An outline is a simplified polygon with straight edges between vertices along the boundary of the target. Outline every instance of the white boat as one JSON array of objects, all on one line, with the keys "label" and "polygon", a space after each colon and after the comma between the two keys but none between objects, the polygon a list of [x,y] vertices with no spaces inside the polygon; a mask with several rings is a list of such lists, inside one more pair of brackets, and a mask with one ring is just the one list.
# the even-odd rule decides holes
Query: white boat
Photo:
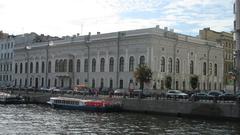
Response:
[{"label": "white boat", "polygon": [[24,98],[23,98],[20,96],[12,95],[7,93],[1,92],[0,93],[0,103],[5,104],[17,104],[24,103]]},{"label": "white boat", "polygon": [[54,108],[66,109],[73,110],[77,110],[92,111],[103,112],[107,112],[120,111],[121,109],[121,105],[118,103],[113,103],[109,101],[101,100],[87,100],[75,98],[63,97],[51,97],[47,104],[49,104]]}]

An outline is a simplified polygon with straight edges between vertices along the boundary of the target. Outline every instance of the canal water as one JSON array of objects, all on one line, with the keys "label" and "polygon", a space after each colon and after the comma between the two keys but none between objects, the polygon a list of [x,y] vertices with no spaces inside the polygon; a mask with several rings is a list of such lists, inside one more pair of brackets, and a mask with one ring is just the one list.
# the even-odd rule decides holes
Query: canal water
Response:
[{"label": "canal water", "polygon": [[174,117],[154,115],[145,114],[129,113],[98,113],[77,111],[61,110],[57,110],[53,109],[48,106],[36,105],[0,105],[0,134],[30,134],[28,135],[40,134],[44,135],[49,134],[59,134],[63,135],[68,134],[76,134],[107,135],[105,134],[114,135],[132,135],[140,134],[161,135],[230,135],[236,135],[240,134],[240,123],[231,121],[221,121],[193,119]]}]

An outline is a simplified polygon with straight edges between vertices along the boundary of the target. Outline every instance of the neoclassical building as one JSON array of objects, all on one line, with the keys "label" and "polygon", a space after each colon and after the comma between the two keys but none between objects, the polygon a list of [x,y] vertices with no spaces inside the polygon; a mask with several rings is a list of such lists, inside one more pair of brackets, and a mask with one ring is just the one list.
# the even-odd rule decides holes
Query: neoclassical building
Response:
[{"label": "neoclassical building", "polygon": [[164,84],[167,75],[172,77],[172,89],[188,90],[192,89],[189,82],[191,76],[196,74],[199,78],[199,82],[198,89],[212,90],[215,89],[223,89],[223,48],[216,43],[176,33],[166,28],[162,29],[157,26],[153,28],[134,30],[103,34],[98,33],[90,36],[75,36],[66,38],[61,40],[38,43],[29,45],[23,44],[15,48],[15,62],[13,68],[14,74],[14,82],[15,86],[23,87],[27,87],[31,86],[36,87],[72,87],[79,84],[85,84],[91,87],[100,87],[127,88],[132,84],[137,90],[139,87],[139,83],[135,81],[133,74],[139,64],[147,64],[153,72],[153,79],[150,83],[145,85],[145,88],[162,90],[166,88]]}]

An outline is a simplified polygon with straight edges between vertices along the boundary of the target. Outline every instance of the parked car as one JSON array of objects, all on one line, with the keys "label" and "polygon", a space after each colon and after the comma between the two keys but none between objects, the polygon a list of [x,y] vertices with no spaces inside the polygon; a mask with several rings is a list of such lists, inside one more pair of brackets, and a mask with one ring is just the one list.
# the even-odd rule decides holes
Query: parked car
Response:
[{"label": "parked car", "polygon": [[218,99],[219,97],[222,93],[218,91],[210,91],[209,93],[208,91],[208,96],[213,98]]},{"label": "parked car", "polygon": [[235,100],[236,98],[237,97],[230,93],[225,93],[220,95],[219,94],[219,99],[222,100]]},{"label": "parked car", "polygon": [[178,90],[169,90],[166,94],[167,98],[174,98],[172,97],[181,98],[188,98],[188,94],[182,92]]},{"label": "parked car", "polygon": [[114,90],[114,95],[122,96],[125,95],[129,95],[129,91],[126,89],[118,89]]},{"label": "parked car", "polygon": [[212,96],[208,96],[208,94],[206,93],[194,93],[196,94],[192,94],[190,98],[190,100],[195,100],[193,101],[202,100],[212,99]]},{"label": "parked car", "polygon": [[111,91],[113,94],[113,90],[114,89],[105,87],[101,89],[100,88],[99,94],[104,95],[109,95]]}]

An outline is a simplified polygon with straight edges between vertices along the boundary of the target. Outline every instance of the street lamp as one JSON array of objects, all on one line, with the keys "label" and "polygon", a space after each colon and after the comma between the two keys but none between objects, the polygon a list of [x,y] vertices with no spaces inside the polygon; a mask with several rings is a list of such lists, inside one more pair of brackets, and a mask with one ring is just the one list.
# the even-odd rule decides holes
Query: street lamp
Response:
[{"label": "street lamp", "polygon": [[87,76],[87,84],[89,88],[89,80],[90,66],[90,45],[89,47],[90,42],[91,32],[89,32],[89,34],[84,37],[85,46],[87,47],[88,51],[88,65],[87,69],[88,67]]},{"label": "street lamp", "polygon": [[46,77],[45,82],[45,88],[49,87],[48,86],[48,65],[49,67],[48,63],[49,59],[48,61],[49,57],[49,47],[54,45],[53,42],[54,41],[48,41],[48,43],[46,47],[46,72],[45,79]]}]

